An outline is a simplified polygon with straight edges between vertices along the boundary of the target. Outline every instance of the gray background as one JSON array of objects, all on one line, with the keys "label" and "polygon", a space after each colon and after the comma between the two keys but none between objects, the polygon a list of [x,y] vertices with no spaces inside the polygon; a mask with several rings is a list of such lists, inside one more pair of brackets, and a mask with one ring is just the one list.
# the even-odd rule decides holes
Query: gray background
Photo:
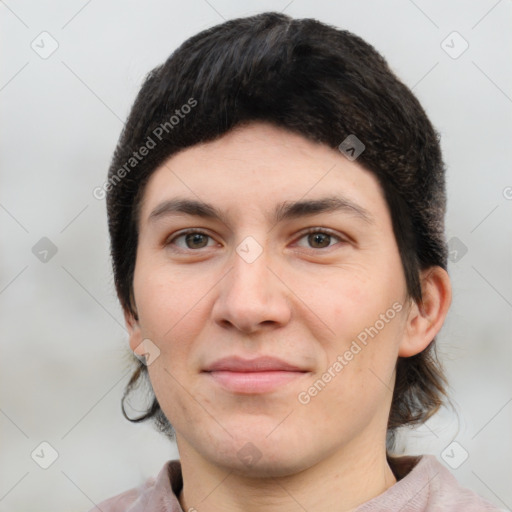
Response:
[{"label": "gray background", "polygon": [[[433,453],[449,468],[469,456],[457,469],[450,468],[459,481],[504,509],[512,508],[512,371],[512,285],[512,174],[510,169],[512,110],[512,4],[510,0],[446,1],[276,1],[192,0],[188,2],[128,1],[5,1],[0,2],[2,49],[0,84],[1,131],[0,138],[1,177],[0,198],[0,341],[2,345],[0,380],[0,428],[1,434],[0,511],[86,511],[98,501],[136,485],[159,471],[165,460],[178,456],[174,446],[147,425],[131,425],[121,416],[119,403],[128,372],[127,337],[109,266],[105,203],[93,197],[92,190],[102,184],[123,122],[146,73],[164,60],[182,41],[201,30],[227,19],[269,10],[281,10],[295,17],[313,17],[359,34],[376,47],[419,98],[440,134],[448,170],[447,232],[452,247],[450,270],[454,289],[453,305],[439,340],[460,422],[452,411],[444,411],[420,428],[407,433],[406,453]],[[47,470],[37,465],[51,462],[51,449],[39,444],[46,440],[60,455]],[[59,45],[53,54],[42,59],[40,53],[51,49],[52,40],[42,32],[46,30]],[[44,257],[44,236],[58,249]],[[459,56],[465,42],[451,33],[456,30],[470,46]]]}]

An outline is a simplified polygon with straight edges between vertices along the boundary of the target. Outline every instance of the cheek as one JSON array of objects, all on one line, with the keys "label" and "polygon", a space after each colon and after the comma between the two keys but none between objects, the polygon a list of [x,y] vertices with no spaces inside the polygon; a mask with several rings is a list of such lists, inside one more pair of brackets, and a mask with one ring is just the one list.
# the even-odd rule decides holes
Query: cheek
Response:
[{"label": "cheek", "polygon": [[343,366],[343,372],[349,376],[348,378],[366,382],[380,379],[388,385],[391,374],[397,359],[400,342],[404,334],[404,305],[397,299],[397,295],[388,294],[383,291],[379,293],[373,293],[368,296],[361,295],[361,302],[348,299],[337,310],[335,328],[336,334],[333,341],[327,345],[327,350],[331,364],[336,361],[340,361]]},{"label": "cheek", "polygon": [[356,339],[343,343],[339,340],[337,346],[328,351],[329,364],[323,371],[315,376],[303,391],[299,408],[306,422],[314,417],[319,430],[326,438],[330,435],[349,438],[362,430],[378,417],[383,418],[388,414],[394,385],[394,370],[397,357],[397,350],[392,340],[399,333],[388,324],[380,333],[373,338],[369,337],[365,345]]},{"label": "cheek", "polygon": [[209,288],[208,283],[203,280],[191,279],[190,275],[185,276],[175,269],[171,271],[167,268],[149,264],[147,268],[152,270],[145,273],[143,264],[139,273],[135,275],[134,282],[135,295],[140,321],[144,336],[153,340],[161,350],[167,353],[175,351],[177,356],[183,348],[187,346],[185,338],[193,339],[201,324],[198,318],[203,318],[207,301],[205,296]]},{"label": "cheek", "polygon": [[324,414],[331,406],[351,417],[369,420],[368,412],[377,410],[390,400],[394,383],[394,370],[398,356],[399,343],[403,336],[405,307],[401,302],[403,291],[401,287],[387,279],[380,279],[376,274],[373,279],[366,281],[359,279],[347,279],[336,284],[337,292],[330,290],[336,298],[336,305],[330,305],[327,310],[331,312],[327,321],[334,332],[323,343],[327,356],[328,364],[316,378],[317,386],[321,391],[311,390],[315,395],[307,407],[312,407],[320,415]]},{"label": "cheek", "polygon": [[405,285],[399,277],[391,278],[385,273],[374,272],[371,276],[368,272],[358,271],[345,271],[341,274],[334,275],[332,279],[325,282],[326,286],[323,292],[317,291],[310,292],[309,297],[327,326],[331,329],[331,337],[338,341],[334,342],[341,350],[345,344],[357,339],[363,343],[379,334],[379,338],[386,338],[389,332],[400,323],[398,310],[403,308],[402,300]]}]

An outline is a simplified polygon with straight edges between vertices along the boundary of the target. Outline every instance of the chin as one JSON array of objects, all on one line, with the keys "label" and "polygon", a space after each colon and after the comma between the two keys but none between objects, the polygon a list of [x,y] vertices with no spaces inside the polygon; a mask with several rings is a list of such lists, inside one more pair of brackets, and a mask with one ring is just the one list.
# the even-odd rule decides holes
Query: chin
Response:
[{"label": "chin", "polygon": [[274,439],[267,437],[268,429],[264,435],[254,433],[241,437],[226,439],[212,450],[212,445],[204,447],[212,464],[223,467],[227,470],[251,478],[282,477],[296,474],[314,465],[317,461],[317,456],[313,453],[309,455],[303,450],[307,443],[298,443],[302,446],[297,449],[297,443],[287,442],[282,437]]},{"label": "chin", "polygon": [[312,464],[307,464],[302,453],[300,460],[296,460],[299,455],[294,453],[295,457],[288,455],[281,457],[274,453],[270,459],[263,455],[259,458],[239,460],[238,454],[228,460],[215,461],[216,464],[221,465],[233,472],[241,476],[252,478],[271,478],[284,477],[296,474],[308,468]]}]

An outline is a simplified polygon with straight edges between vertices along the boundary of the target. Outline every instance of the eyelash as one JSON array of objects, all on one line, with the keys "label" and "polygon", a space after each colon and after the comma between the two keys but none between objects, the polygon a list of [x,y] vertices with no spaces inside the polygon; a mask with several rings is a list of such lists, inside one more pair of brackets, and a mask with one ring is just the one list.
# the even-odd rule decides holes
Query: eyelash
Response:
[{"label": "eyelash", "polygon": [[[331,230],[326,228],[312,227],[302,232],[298,239],[296,240],[300,240],[308,235],[315,233],[319,233],[327,235],[331,237],[339,240],[339,243],[347,243],[347,240],[343,238]],[[196,228],[190,228],[178,234],[172,238],[167,240],[164,245],[167,246],[175,245],[172,243],[179,238],[185,236],[189,234],[197,233],[205,235],[211,239],[213,239],[213,237],[204,231],[200,229]],[[199,252],[202,248],[198,249],[182,248],[178,248],[177,251],[186,251]],[[332,245],[322,248],[315,248],[310,247],[308,248],[316,252],[322,250],[329,249]]]}]

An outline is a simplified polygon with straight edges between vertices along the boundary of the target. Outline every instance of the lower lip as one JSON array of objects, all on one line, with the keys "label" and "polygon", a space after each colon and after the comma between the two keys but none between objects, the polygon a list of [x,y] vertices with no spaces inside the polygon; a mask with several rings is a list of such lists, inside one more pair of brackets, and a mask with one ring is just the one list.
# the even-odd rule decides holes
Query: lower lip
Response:
[{"label": "lower lip", "polygon": [[247,394],[253,394],[269,392],[273,391],[292,381],[304,376],[308,372],[284,371],[239,372],[225,371],[214,371],[206,373],[216,382],[225,389],[231,392]]}]

